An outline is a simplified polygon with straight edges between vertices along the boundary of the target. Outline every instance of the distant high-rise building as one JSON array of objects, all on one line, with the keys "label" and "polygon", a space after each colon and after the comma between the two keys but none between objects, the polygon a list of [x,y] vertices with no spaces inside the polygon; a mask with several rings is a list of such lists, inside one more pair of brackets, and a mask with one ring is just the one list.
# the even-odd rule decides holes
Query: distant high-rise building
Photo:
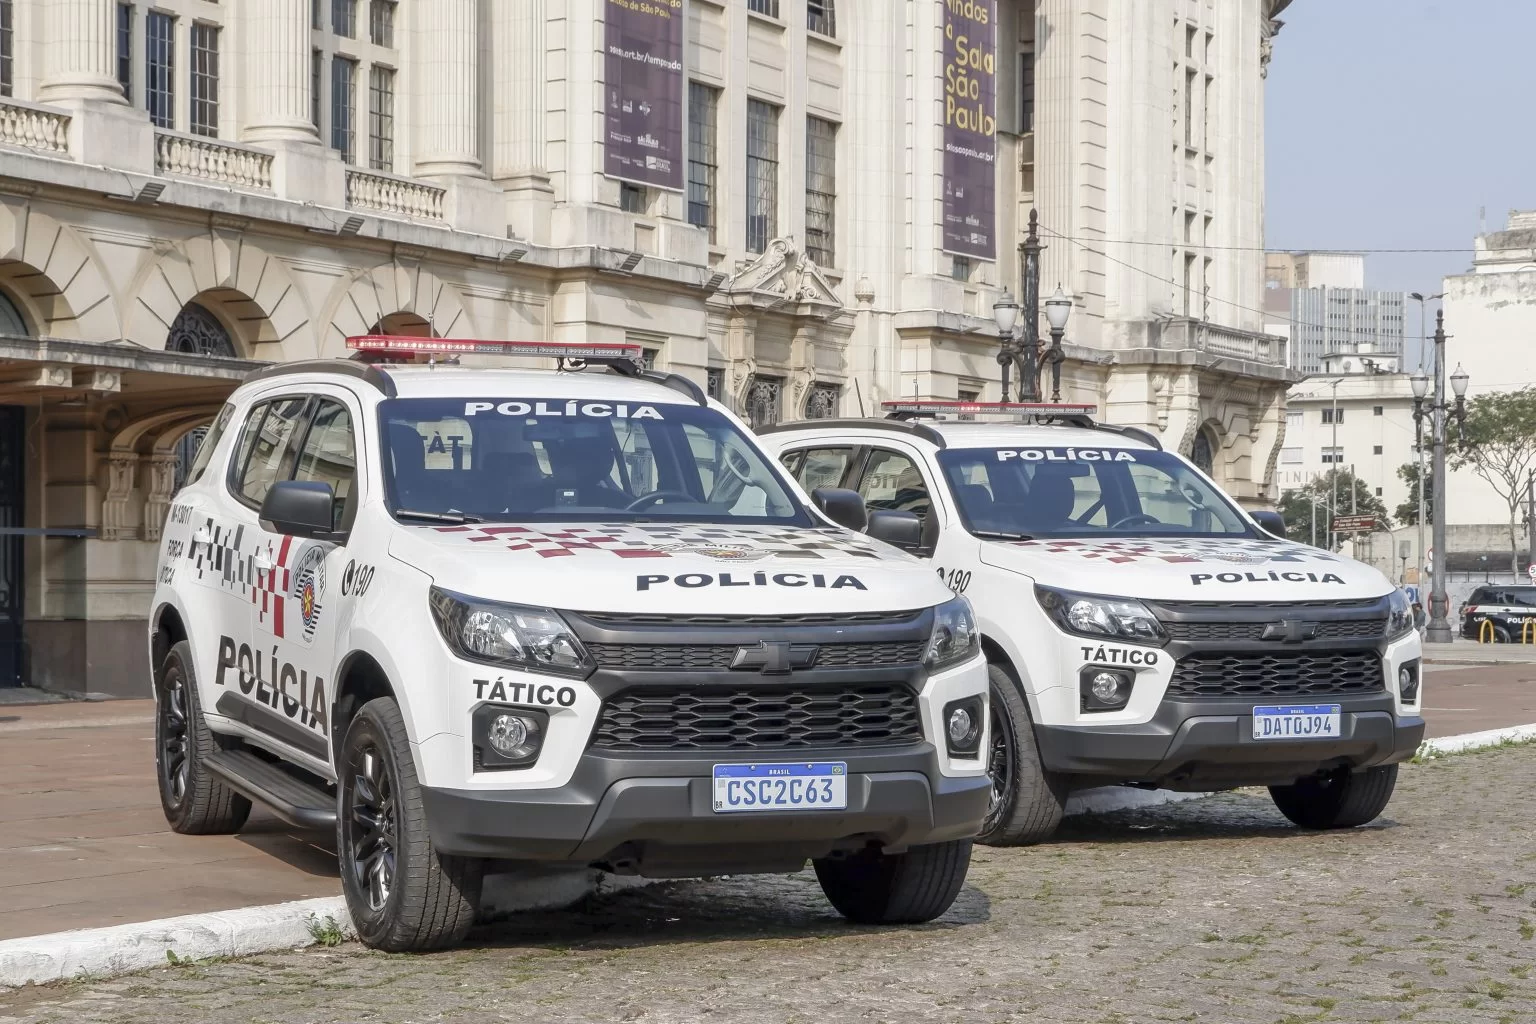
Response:
[{"label": "distant high-rise building", "polygon": [[1290,339],[1288,350],[1291,367],[1309,375],[1322,372],[1326,356],[1354,353],[1395,358],[1403,356],[1406,293],[1364,288],[1364,255],[1348,253],[1278,252],[1266,254],[1266,308],[1269,333],[1285,333]]}]

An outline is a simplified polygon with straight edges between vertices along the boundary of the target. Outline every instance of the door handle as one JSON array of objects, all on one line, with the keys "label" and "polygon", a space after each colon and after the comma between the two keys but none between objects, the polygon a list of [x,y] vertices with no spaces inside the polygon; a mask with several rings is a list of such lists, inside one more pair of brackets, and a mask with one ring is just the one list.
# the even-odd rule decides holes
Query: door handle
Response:
[{"label": "door handle", "polygon": [[263,572],[269,572],[275,567],[275,563],[271,558],[264,554],[259,553],[254,556],[254,564],[258,571]]}]

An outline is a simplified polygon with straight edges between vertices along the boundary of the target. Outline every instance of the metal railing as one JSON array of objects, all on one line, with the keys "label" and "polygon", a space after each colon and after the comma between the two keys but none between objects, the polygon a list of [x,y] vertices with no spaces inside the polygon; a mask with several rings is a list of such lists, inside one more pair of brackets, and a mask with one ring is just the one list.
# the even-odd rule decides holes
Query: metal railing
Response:
[{"label": "metal railing", "polygon": [[411,218],[440,221],[444,219],[444,204],[446,189],[412,179],[380,172],[349,169],[346,174],[346,200],[349,208],[372,211]]},{"label": "metal railing", "polygon": [[273,155],[267,151],[218,139],[161,130],[155,130],[156,171],[161,174],[205,180],[242,188],[270,191],[272,187]]},{"label": "metal railing", "polygon": [[68,153],[68,129],[70,118],[68,114],[43,106],[7,98],[0,100],[0,144],[14,145],[44,152]]}]

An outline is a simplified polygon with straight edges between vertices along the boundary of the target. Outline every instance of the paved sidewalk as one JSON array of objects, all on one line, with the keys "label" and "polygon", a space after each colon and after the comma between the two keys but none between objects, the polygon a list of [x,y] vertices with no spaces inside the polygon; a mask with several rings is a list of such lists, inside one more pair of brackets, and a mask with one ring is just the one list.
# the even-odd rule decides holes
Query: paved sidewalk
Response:
[{"label": "paved sidewalk", "polygon": [[1518,664],[1536,665],[1536,645],[1482,643],[1458,638],[1450,645],[1424,644],[1425,659],[1430,665],[1445,664],[1475,665]]},{"label": "paved sidewalk", "polygon": [[[146,700],[0,707],[0,855],[7,869],[0,878],[0,941],[78,928],[92,928],[339,895],[332,835],[293,830],[257,807],[245,832],[235,837],[186,837],[171,832],[163,819],[154,782],[152,704]],[[1439,737],[1536,723],[1536,666],[1505,665],[1474,668],[1433,667],[1427,677],[1429,735]]]},{"label": "paved sidewalk", "polygon": [[0,857],[7,867],[0,879],[0,940],[77,928],[96,927],[339,894],[331,836],[297,832],[257,808],[245,832],[235,837],[186,837],[170,832],[161,811],[154,781],[152,703],[142,700],[0,708]]}]

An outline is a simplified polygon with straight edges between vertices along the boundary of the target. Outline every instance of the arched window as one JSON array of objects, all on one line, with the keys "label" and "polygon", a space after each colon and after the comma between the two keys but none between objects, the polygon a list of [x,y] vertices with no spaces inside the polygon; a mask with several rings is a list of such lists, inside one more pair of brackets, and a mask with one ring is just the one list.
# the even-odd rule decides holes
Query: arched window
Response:
[{"label": "arched window", "polygon": [[426,319],[412,312],[400,311],[384,317],[369,330],[369,335],[384,335],[428,338],[437,336],[433,324]]},{"label": "arched window", "polygon": [[183,308],[171,326],[165,347],[169,351],[212,356],[235,357],[237,353],[228,332],[213,314],[196,302],[189,302]]},{"label": "arched window", "polygon": [[1209,430],[1203,427],[1197,430],[1192,446],[1190,460],[1196,467],[1209,476],[1214,477],[1214,447]]},{"label": "arched window", "polygon": [[0,292],[0,336],[15,337],[30,337],[31,333],[24,317],[14,302],[4,292]]}]

